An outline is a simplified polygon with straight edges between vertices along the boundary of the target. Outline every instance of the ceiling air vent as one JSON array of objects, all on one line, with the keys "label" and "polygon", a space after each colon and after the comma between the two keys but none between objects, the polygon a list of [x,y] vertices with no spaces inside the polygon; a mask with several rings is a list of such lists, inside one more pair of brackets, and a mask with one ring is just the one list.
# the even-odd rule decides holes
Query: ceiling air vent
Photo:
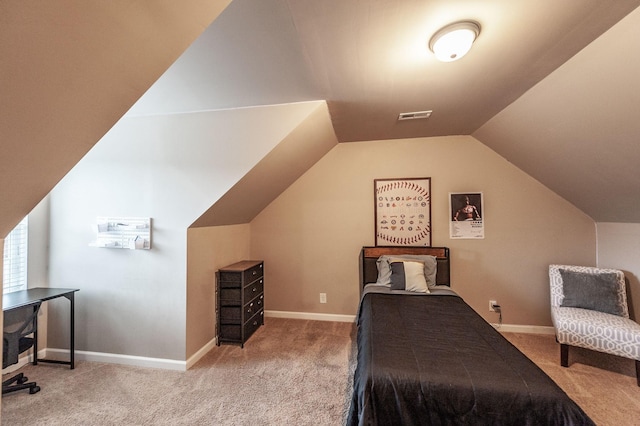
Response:
[{"label": "ceiling air vent", "polygon": [[420,111],[414,112],[400,113],[398,117],[398,121],[406,120],[427,119],[431,116],[432,112],[432,110],[427,110],[429,111]]}]

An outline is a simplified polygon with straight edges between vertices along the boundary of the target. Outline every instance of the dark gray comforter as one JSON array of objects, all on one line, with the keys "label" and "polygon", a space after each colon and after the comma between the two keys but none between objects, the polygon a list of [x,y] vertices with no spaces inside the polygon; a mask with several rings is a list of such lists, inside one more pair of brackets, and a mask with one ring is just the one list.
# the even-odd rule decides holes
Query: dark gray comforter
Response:
[{"label": "dark gray comforter", "polygon": [[358,317],[358,363],[354,379],[354,389],[348,421],[349,425],[588,425],[594,424],[581,408],[540,369],[502,336],[459,297],[445,294],[416,296],[368,293],[363,296]]}]

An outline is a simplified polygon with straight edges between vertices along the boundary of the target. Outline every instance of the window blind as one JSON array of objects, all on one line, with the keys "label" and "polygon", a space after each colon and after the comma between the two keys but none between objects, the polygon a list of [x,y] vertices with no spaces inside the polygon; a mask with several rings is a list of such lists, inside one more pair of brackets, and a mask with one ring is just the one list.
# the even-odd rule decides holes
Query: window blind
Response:
[{"label": "window blind", "polygon": [[27,265],[28,223],[28,217],[25,217],[11,232],[5,240],[4,244],[3,267],[3,294],[25,289],[27,288]]}]

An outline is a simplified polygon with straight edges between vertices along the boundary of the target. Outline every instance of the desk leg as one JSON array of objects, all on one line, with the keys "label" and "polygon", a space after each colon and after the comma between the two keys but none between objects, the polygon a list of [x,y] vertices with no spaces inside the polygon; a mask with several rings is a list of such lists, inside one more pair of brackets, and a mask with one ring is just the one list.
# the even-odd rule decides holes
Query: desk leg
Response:
[{"label": "desk leg", "polygon": [[[34,340],[33,351],[33,360],[32,364],[37,366],[38,362],[38,319],[37,314],[33,321],[35,326],[33,336]],[[39,309],[39,305],[37,308],[34,304],[34,311]]]},{"label": "desk leg", "polygon": [[70,369],[74,369],[75,367],[75,320],[74,297],[74,293],[71,293],[64,296],[70,301],[70,346],[69,344],[70,350]]},{"label": "desk leg", "polygon": [[[37,364],[38,361],[47,363],[51,363],[69,365],[71,370],[75,368],[75,315],[74,298],[74,294],[75,293],[72,292],[62,295],[70,301],[70,326],[69,361],[56,360],[46,359],[38,359],[36,354],[34,364]],[[37,349],[37,346],[33,347]]]}]

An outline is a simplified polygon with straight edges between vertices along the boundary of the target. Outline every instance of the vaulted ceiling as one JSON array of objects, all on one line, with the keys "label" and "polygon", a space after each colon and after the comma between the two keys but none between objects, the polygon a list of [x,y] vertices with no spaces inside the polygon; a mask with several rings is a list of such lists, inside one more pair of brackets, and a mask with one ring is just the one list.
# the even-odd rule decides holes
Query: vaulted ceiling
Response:
[{"label": "vaulted ceiling", "polygon": [[[0,108],[0,196],[12,202],[0,205],[0,235],[4,235],[126,111],[132,116],[245,107],[324,99],[328,102],[332,125],[340,142],[466,134],[473,136],[600,222],[640,222],[640,174],[635,169],[640,160],[640,122],[634,115],[640,99],[640,0],[517,0],[324,0],[315,2],[299,0],[155,0],[96,2],[58,0],[45,3],[0,1],[0,86],[3,99]],[[428,39],[439,27],[466,18],[479,22],[482,30],[471,52],[458,62],[438,63],[427,50]],[[397,122],[399,112],[433,110],[429,120]]]},{"label": "vaulted ceiling", "polygon": [[[295,0],[234,0],[206,31],[131,109],[130,114],[154,114],[326,99],[338,141],[345,142],[462,134],[471,134],[584,211],[598,222],[640,222],[640,186],[640,174],[634,170],[640,159],[640,121],[634,118],[640,95],[640,12],[638,0],[603,2],[599,0],[486,0],[482,1],[462,0],[326,0],[314,2]],[[458,62],[440,63],[427,50],[428,38],[443,25],[470,18],[481,24],[481,32],[471,52]],[[428,120],[398,122],[398,113],[426,110],[434,111]]]}]

